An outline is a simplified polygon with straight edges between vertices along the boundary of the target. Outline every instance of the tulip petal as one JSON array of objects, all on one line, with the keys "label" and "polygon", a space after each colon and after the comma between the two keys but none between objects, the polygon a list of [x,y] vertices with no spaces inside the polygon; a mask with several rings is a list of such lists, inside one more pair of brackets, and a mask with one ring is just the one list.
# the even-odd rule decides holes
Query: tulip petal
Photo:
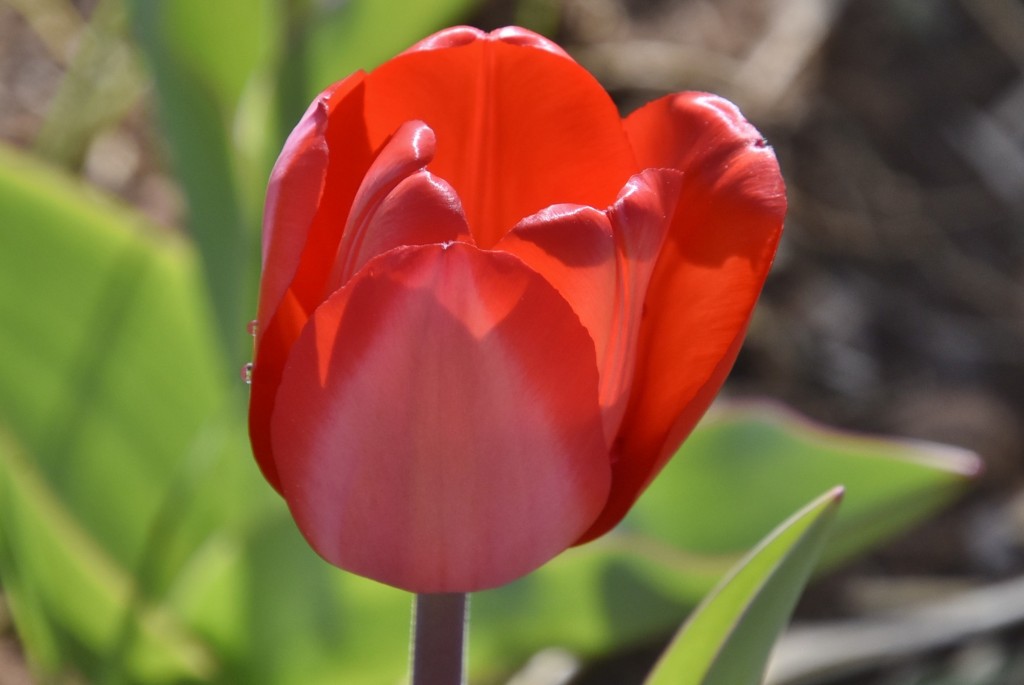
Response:
[{"label": "tulip petal", "polygon": [[629,116],[624,124],[641,164],[682,170],[683,184],[670,231],[650,280],[641,327],[634,387],[619,437],[613,469],[613,489],[604,512],[580,542],[599,536],[616,524],[684,439],[713,400],[735,360],[755,304],[775,254],[786,207],[784,186],[773,151],[731,103],[705,93],[686,93],[657,100]]},{"label": "tulip petal", "polygon": [[614,104],[594,78],[575,62],[521,30],[487,35],[465,27],[435,37],[377,68],[368,76],[366,110],[371,142],[381,142],[404,121],[418,119],[427,123],[437,134],[438,150],[430,170],[453,185],[461,199],[474,238],[480,247],[491,247],[521,219],[558,202],[604,207],[612,203],[625,180],[638,170]]},{"label": "tulip petal", "polygon": [[[325,247],[341,238],[335,226],[344,221],[355,193],[371,160],[371,153],[362,121],[364,73],[359,72],[333,85],[316,98],[289,137],[272,171],[268,187],[263,226],[263,274],[261,280],[259,319],[261,324],[267,324],[296,277],[306,280],[309,271],[317,271],[322,280],[330,263],[320,264],[320,269],[299,268],[300,263],[322,256]],[[301,300],[321,295],[299,286]],[[331,147],[345,151],[344,155],[330,155]],[[305,304],[311,312],[317,302],[309,302]]]},{"label": "tulip petal", "polygon": [[325,289],[324,297],[343,285],[370,259],[395,247],[455,241],[468,238],[468,229],[459,198],[449,184],[424,170],[435,154],[435,139],[432,130],[421,122],[411,121],[402,125],[384,146],[371,166],[355,198],[332,271]]},{"label": "tulip petal", "polygon": [[593,339],[599,368],[606,355],[618,292],[615,236],[606,212],[580,205],[555,205],[526,218],[514,227],[493,249],[517,256],[554,286],[574,310]]},{"label": "tulip petal", "polygon": [[606,437],[610,448],[624,414],[632,382],[636,344],[647,285],[659,251],[666,235],[682,176],[674,170],[651,169],[631,178],[623,188],[617,201],[604,212],[578,205],[555,205],[523,220],[496,245],[495,249],[515,254],[552,284],[572,306],[594,341],[601,378],[600,401],[603,411]]},{"label": "tulip petal", "polygon": [[272,422],[273,445],[285,497],[301,530],[317,552],[334,565],[413,592],[471,591],[501,585],[532,570],[570,545],[590,524],[607,497],[610,473],[597,398],[598,381],[592,341],[569,306],[551,286],[514,256],[456,244],[397,248],[374,259],[318,309],[292,350],[280,388]]},{"label": "tulip petal", "polygon": [[[288,349],[319,302],[341,235],[336,226],[343,225],[359,184],[372,158],[363,121],[363,74],[359,72],[327,89],[314,101],[288,139],[272,173],[268,187],[263,226],[263,272],[260,285],[254,365],[250,395],[249,428],[254,455],[266,479],[280,491],[269,438],[269,423],[280,373]],[[345,151],[340,155],[330,150]]]}]

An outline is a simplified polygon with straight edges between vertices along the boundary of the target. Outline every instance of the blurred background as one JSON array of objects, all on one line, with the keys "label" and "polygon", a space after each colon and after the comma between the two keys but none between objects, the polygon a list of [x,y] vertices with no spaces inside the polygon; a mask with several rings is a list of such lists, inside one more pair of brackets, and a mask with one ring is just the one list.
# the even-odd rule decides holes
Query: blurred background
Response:
[{"label": "blurred background", "polygon": [[[735,101],[775,148],[788,184],[790,211],[782,246],[725,398],[769,398],[834,429],[956,445],[981,455],[985,471],[965,487],[962,457],[928,445],[873,443],[813,429],[777,409],[725,410],[697,440],[691,462],[724,473],[713,487],[729,490],[722,445],[781,455],[833,449],[856,462],[824,470],[773,461],[753,487],[778,506],[768,523],[735,492],[728,512],[694,514],[704,529],[735,518],[737,549],[700,545],[697,532],[678,543],[696,559],[681,587],[648,562],[624,557],[614,541],[514,588],[484,595],[474,606],[475,680],[485,683],[636,683],[687,610],[719,575],[722,563],[835,480],[891,485],[887,498],[849,498],[879,529],[836,555],[805,595],[771,681],[885,685],[1018,685],[1024,681],[1024,350],[1024,2],[1012,0],[445,0],[436,3],[307,1],[0,0],[0,356],[0,593],[0,684],[152,682],[394,682],[401,677],[408,601],[384,587],[337,578],[308,552],[246,455],[241,368],[251,351],[244,325],[254,312],[261,190],[283,138],[316,92],[356,68],[370,68],[440,27],[465,22],[487,30],[515,22],[554,38],[604,83],[624,112],[672,90],[709,90]],[[694,525],[692,516],[662,513],[692,498],[693,474],[678,473],[679,489],[663,492],[625,528],[645,534]],[[900,480],[876,462],[905,459],[936,471]],[[577,605],[555,603],[570,586]]]}]

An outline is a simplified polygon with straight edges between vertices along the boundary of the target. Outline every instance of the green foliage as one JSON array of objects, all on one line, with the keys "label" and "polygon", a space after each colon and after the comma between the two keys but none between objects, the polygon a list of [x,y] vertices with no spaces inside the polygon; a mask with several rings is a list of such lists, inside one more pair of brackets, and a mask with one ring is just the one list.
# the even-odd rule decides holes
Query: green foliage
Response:
[{"label": "green foliage", "polygon": [[727,406],[709,414],[658,478],[630,515],[627,530],[643,530],[679,548],[703,555],[739,554],[752,547],[778,521],[823,490],[841,484],[847,492],[833,538],[823,557],[831,565],[865,550],[910,527],[954,498],[977,472],[981,465],[972,453],[936,444],[876,439],[822,428],[772,404]]},{"label": "green foliage", "polygon": [[751,553],[702,603],[679,632],[646,681],[646,685],[757,685],[761,682],[769,654],[776,638],[785,625],[801,591],[817,560],[842,496],[841,488],[820,497],[782,524],[755,548]]},{"label": "green foliage", "polygon": [[253,309],[260,187],[265,183],[270,146],[265,133],[254,132],[242,115],[247,111],[261,112],[271,109],[264,75],[275,51],[278,2],[237,0],[213,3],[191,0],[156,2],[140,0],[131,3],[137,35],[155,80],[161,121],[167,137],[167,149],[189,203],[188,224],[200,253],[223,348],[227,358],[237,362],[245,351],[244,327]]},{"label": "green foliage", "polygon": [[[174,572],[182,539],[204,531],[186,510],[168,530],[157,527],[180,483],[191,485],[208,454],[200,439],[203,429],[227,408],[224,375],[213,353],[207,313],[187,246],[156,232],[127,211],[90,196],[64,178],[0,148],[0,205],[5,206],[4,248],[0,253],[0,366],[0,427],[3,431],[0,570],[17,619],[33,627],[24,636],[30,653],[46,671],[60,667],[60,656],[79,653],[85,671],[121,655],[141,635],[138,672],[151,675],[146,666],[169,659],[197,672],[201,665],[173,622],[142,605],[146,580],[134,574],[147,555],[159,554],[162,573]],[[212,501],[193,504],[210,510]]]}]

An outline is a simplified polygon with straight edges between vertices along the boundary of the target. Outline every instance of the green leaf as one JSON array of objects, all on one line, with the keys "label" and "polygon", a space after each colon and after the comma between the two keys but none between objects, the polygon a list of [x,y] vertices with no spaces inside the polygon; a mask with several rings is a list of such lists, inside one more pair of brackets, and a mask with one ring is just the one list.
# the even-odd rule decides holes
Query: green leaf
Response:
[{"label": "green leaf", "polygon": [[150,601],[208,532],[217,508],[232,501],[230,488],[221,485],[221,497],[192,502],[188,497],[222,456],[221,418],[232,406],[226,387],[232,375],[220,365],[191,250],[183,243],[67,178],[0,146],[0,204],[5,212],[0,260],[0,406],[0,483],[0,572],[29,655],[44,672],[55,673],[74,661],[76,669],[98,682],[116,666],[146,682],[186,679],[206,672],[212,665],[196,637],[172,614]]},{"label": "green leaf", "polygon": [[847,491],[832,540],[824,554],[825,565],[833,565],[905,531],[961,494],[980,469],[980,461],[970,452],[942,445],[869,437],[825,429],[775,405],[761,404],[721,405],[704,419],[631,513],[621,530],[628,534],[650,536],[696,555],[734,555],[750,548],[769,531],[770,526],[824,490],[841,484]]},{"label": "green leaf", "polygon": [[[471,610],[470,663],[472,677],[496,682],[542,648],[555,645],[583,656],[596,656],[614,649],[658,640],[678,625],[679,619],[692,608],[706,580],[702,579],[699,587],[693,587],[687,572],[693,572],[690,561],[703,571],[709,571],[707,560],[672,554],[663,555],[661,549],[631,549],[610,536],[577,548],[570,549],[537,571],[502,588],[473,594]],[[729,568],[714,561],[711,584]]]},{"label": "green leaf", "polygon": [[[68,663],[75,646],[123,661],[118,667],[142,682],[170,682],[185,679],[203,679],[213,672],[213,662],[203,643],[194,637],[179,620],[164,609],[138,604],[138,588],[130,575],[114,564],[104,550],[71,516],[10,436],[0,434],[0,516],[4,522],[0,532],[0,575],[22,639],[35,666],[43,673],[55,674],[74,666],[95,673],[104,672],[97,656],[85,657],[75,664]],[[125,609],[130,609],[132,625],[126,623]],[[131,639],[132,647],[118,645]]]},{"label": "green leaf", "polygon": [[263,193],[270,167],[275,127],[266,120],[272,110],[273,86],[269,80],[281,41],[281,3],[270,0],[176,0],[172,2],[131,1],[135,31],[155,80],[160,117],[167,139],[169,152],[188,201],[188,225],[198,246],[211,295],[219,333],[229,360],[239,363],[248,352],[245,325],[254,310],[257,241]]},{"label": "green leaf", "polygon": [[778,527],[712,592],[683,626],[646,681],[646,685],[756,685],[760,683],[771,648],[777,636],[786,624],[799,595],[817,560],[842,496],[842,489],[835,489],[819,498]]}]

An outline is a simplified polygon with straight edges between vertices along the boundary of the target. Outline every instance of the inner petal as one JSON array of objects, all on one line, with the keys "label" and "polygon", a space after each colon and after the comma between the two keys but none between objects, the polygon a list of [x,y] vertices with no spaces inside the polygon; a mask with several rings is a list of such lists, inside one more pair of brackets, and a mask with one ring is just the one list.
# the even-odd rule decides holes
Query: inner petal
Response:
[{"label": "inner petal", "polygon": [[469,233],[459,197],[448,183],[424,170],[435,152],[435,139],[432,130],[420,121],[410,121],[402,125],[385,145],[371,166],[356,195],[325,291],[325,297],[342,286],[370,259],[390,249],[403,245],[437,243],[468,239]]},{"label": "inner petal", "polygon": [[644,297],[657,255],[665,239],[677,197],[681,175],[673,170],[656,169],[646,171],[631,178],[622,190],[618,200],[605,211],[570,205],[553,206],[523,220],[496,245],[495,249],[514,254],[547,279],[569,302],[594,341],[601,376],[600,401],[604,415],[606,437],[610,445],[622,420],[631,387]]}]

